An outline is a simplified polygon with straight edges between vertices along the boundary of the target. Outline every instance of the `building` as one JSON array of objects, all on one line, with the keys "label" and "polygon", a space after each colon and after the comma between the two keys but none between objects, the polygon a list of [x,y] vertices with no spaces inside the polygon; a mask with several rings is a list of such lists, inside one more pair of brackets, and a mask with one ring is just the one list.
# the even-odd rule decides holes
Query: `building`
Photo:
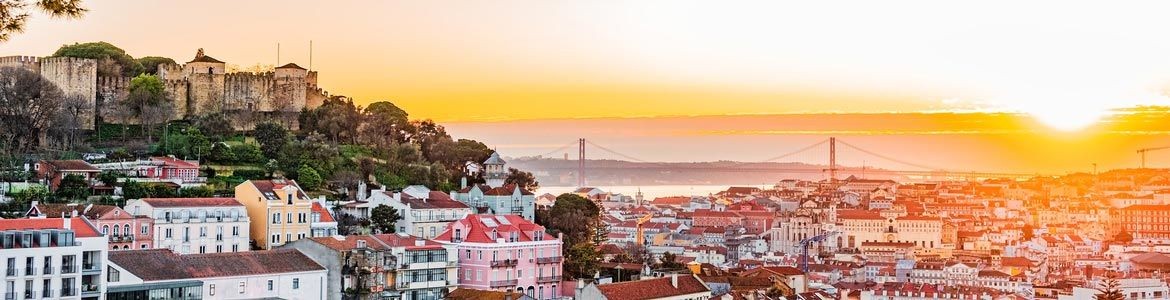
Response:
[{"label": "building", "polygon": [[493,153],[484,163],[484,177],[487,183],[469,186],[465,184],[453,195],[455,199],[475,209],[480,213],[490,213],[498,215],[505,215],[512,214],[519,215],[528,220],[534,220],[536,195],[524,187],[513,184],[504,184],[508,174],[505,167],[506,162],[502,160],[497,151]]},{"label": "building", "polygon": [[98,205],[90,204],[86,205],[68,204],[41,204],[34,201],[25,216],[29,218],[59,218],[84,216],[108,238],[109,250],[145,249],[153,248],[153,240],[154,224],[153,219],[143,216],[136,216],[116,206],[108,205]]},{"label": "building", "polygon": [[326,299],[325,281],[328,270],[294,249],[229,253],[216,253],[180,255],[166,249],[121,251],[110,254],[110,274],[108,299],[114,300],[127,299]]},{"label": "building", "polygon": [[375,191],[371,196],[371,202],[383,202],[397,210],[402,218],[395,223],[399,232],[409,233],[422,238],[430,239],[435,237],[444,230],[450,223],[460,220],[473,213],[469,206],[453,199],[446,193],[433,191],[420,186],[420,187],[404,189],[401,193],[394,193],[383,191]]},{"label": "building", "polygon": [[42,160],[34,165],[34,170],[38,178],[47,182],[51,191],[56,191],[64,177],[68,175],[79,175],[88,183],[95,181],[100,170],[86,162],[82,160]]},{"label": "building", "polygon": [[537,299],[560,298],[559,285],[561,281],[562,271],[561,240],[546,233],[543,227],[517,215],[473,214],[449,225],[443,233],[436,237],[435,241],[452,246],[457,254],[459,267],[459,288],[505,291],[511,289]]},{"label": "building", "polygon": [[331,213],[320,200],[312,203],[310,221],[310,237],[323,237],[337,235],[338,233],[338,224]]},{"label": "building", "polygon": [[270,180],[249,180],[237,186],[235,190],[235,198],[246,207],[249,218],[251,220],[250,233],[255,246],[261,249],[271,249],[276,246],[301,239],[309,236],[311,227],[312,201],[296,182],[291,180],[274,179]]},{"label": "building", "polygon": [[153,220],[152,244],[154,248],[166,248],[181,254],[234,252],[249,251],[249,218],[243,205],[232,198],[145,198],[128,202],[124,209],[135,216],[144,216]]},{"label": "building", "polygon": [[1130,232],[1135,240],[1153,239],[1158,240],[1165,240],[1170,239],[1170,216],[1164,212],[1170,211],[1170,205],[1132,205],[1127,207],[1116,210],[1117,217],[1113,220],[1126,232]]},{"label": "building", "polygon": [[456,257],[448,254],[448,248],[438,243],[403,234],[382,234],[324,237],[314,237],[287,244],[283,247],[297,249],[315,261],[331,270],[327,281],[328,299],[343,299],[342,291],[351,290],[366,291],[355,298],[362,299],[441,299],[457,287]]},{"label": "building", "polygon": [[578,286],[574,299],[627,300],[637,299],[642,300],[704,300],[712,298],[712,291],[700,278],[691,274],[671,274],[665,277],[597,285],[591,283],[587,285],[582,281],[578,281]]},{"label": "building", "polygon": [[0,219],[0,261],[5,262],[6,273],[4,291],[7,299],[60,299],[101,299],[106,291],[106,257],[108,253],[107,239],[84,217],[69,217],[65,218],[21,219]]},{"label": "building", "polygon": [[185,187],[202,185],[207,179],[199,176],[199,161],[180,160],[169,156],[165,157],[152,157],[148,159],[120,162],[114,162],[95,164],[93,166],[103,171],[115,172],[128,177],[137,182],[166,182]]}]

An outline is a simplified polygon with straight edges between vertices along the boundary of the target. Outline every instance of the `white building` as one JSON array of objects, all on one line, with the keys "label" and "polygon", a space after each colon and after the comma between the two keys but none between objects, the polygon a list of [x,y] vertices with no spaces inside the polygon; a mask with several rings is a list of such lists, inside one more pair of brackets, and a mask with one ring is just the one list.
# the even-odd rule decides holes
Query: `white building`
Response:
[{"label": "white building", "polygon": [[328,270],[295,249],[286,249],[232,253],[220,253],[180,255],[166,249],[118,251],[110,255],[110,274],[111,298],[137,299],[137,295],[148,296],[152,299],[172,299],[199,295],[204,299],[326,299],[325,281]]},{"label": "white building", "polygon": [[128,202],[124,209],[132,214],[154,218],[154,227],[153,244],[155,248],[167,248],[181,254],[239,252],[250,250],[249,227],[249,218],[243,205],[233,198],[146,198]]},{"label": "white building", "polygon": [[[1167,283],[1155,278],[1131,278],[1127,279],[1117,279],[1119,284],[1118,288],[1125,297],[1130,300],[1161,299],[1165,299],[1170,298],[1170,288]],[[1074,287],[1072,295],[1060,295],[1057,299],[1062,300],[1092,299],[1101,292],[1094,288]],[[1099,287],[1103,278],[1095,278],[1088,286]]]},{"label": "white building", "polygon": [[106,292],[105,278],[106,274],[105,262],[108,251],[108,240],[85,218],[55,218],[51,219],[0,219],[0,261],[5,263],[5,299],[103,299]]},{"label": "white building", "polygon": [[398,193],[382,191],[374,191],[366,203],[384,203],[397,210],[402,218],[396,222],[397,232],[406,233],[427,239],[435,238],[441,232],[452,222],[460,220],[466,216],[473,213],[469,206],[453,199],[448,194],[437,191],[432,191],[422,186],[411,186]]}]

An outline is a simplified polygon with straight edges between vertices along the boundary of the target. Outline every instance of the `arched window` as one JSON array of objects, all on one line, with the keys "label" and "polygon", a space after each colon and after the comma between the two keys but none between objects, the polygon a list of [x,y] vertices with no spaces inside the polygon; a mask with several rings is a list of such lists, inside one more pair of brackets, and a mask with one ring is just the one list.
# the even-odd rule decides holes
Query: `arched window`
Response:
[{"label": "arched window", "polygon": [[117,236],[119,233],[119,226],[115,225],[113,227],[113,232],[112,232],[114,236]]},{"label": "arched window", "polygon": [[107,225],[103,225],[101,230],[103,235],[104,235],[108,234],[109,230],[109,226]]},{"label": "arched window", "polygon": [[123,231],[125,235],[130,235],[133,233],[130,228],[130,226],[129,224],[125,224],[123,227]]}]

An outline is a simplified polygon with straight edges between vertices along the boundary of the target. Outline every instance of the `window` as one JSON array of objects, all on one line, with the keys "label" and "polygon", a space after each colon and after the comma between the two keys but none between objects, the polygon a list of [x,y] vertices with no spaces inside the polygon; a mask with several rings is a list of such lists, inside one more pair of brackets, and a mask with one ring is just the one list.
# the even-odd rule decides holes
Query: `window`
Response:
[{"label": "window", "polygon": [[246,282],[244,281],[240,281],[238,285],[239,294],[245,294],[246,290]]},{"label": "window", "polygon": [[295,291],[295,289],[299,289],[299,278],[293,278],[292,285],[292,287]]},{"label": "window", "polygon": [[465,253],[466,259],[470,260],[472,257],[472,255],[471,250],[465,250]]},{"label": "window", "polygon": [[199,246],[198,251],[198,253],[206,253],[206,246]]},{"label": "window", "polygon": [[274,288],[274,284],[273,280],[268,280],[267,283],[267,289],[268,291],[272,291]]},{"label": "window", "polygon": [[209,284],[209,295],[211,296],[215,296],[215,284]]},{"label": "window", "polygon": [[233,227],[232,231],[234,236],[238,236],[240,235],[239,226],[233,226]]},{"label": "window", "polygon": [[232,252],[238,252],[238,245],[233,244],[232,247]]},{"label": "window", "polygon": [[280,213],[274,213],[272,216],[272,223],[274,224],[278,224],[280,223],[281,215]]},{"label": "window", "polygon": [[140,233],[144,235],[148,234],[149,228],[148,226],[144,225],[142,226],[141,227],[141,231]]},{"label": "window", "polygon": [[[107,267],[109,280],[111,282],[119,282],[120,280],[120,271],[111,267]],[[46,281],[48,280],[47,278]]]},{"label": "window", "polygon": [[221,245],[217,245],[216,248],[216,253],[222,253],[223,251],[223,246]]},{"label": "window", "polygon": [[167,228],[164,230],[164,234],[165,238],[169,239],[173,237],[173,229],[169,228]]},{"label": "window", "polygon": [[287,213],[287,223],[293,223],[293,218],[292,213]]},{"label": "window", "polygon": [[104,235],[108,234],[109,230],[109,225],[103,225],[101,230],[103,235]]}]

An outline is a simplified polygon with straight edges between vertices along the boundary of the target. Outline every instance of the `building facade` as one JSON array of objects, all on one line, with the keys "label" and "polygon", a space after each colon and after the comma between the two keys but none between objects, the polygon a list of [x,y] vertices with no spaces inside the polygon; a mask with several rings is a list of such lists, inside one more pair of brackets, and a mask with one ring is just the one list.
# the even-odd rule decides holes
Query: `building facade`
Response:
[{"label": "building facade", "polygon": [[125,210],[131,214],[152,219],[153,229],[151,240],[154,248],[166,248],[181,254],[206,253],[241,252],[250,250],[249,218],[243,205],[232,198],[145,198],[137,200],[132,200],[126,204]]},{"label": "building facade", "polygon": [[473,214],[450,224],[444,232],[434,239],[438,242],[453,246],[458,257],[459,273],[459,288],[506,291],[513,290],[537,299],[551,299],[560,297],[559,286],[561,281],[562,271],[561,240],[546,233],[544,228],[518,215]]},{"label": "building facade", "polygon": [[382,191],[375,191],[370,198],[385,198],[368,202],[384,202],[398,211],[402,218],[395,223],[398,228],[398,232],[402,232],[428,239],[434,238],[445,230],[448,224],[461,219],[473,213],[470,207],[463,203],[452,199],[447,193],[427,190],[424,186],[417,189],[407,189],[400,193],[394,193]]},{"label": "building facade", "polygon": [[144,216],[136,216],[118,207],[110,205],[98,205],[90,204],[86,205],[68,204],[41,204],[34,201],[25,216],[29,218],[56,218],[84,216],[108,238],[110,250],[148,249],[153,247],[154,220]]},{"label": "building facade", "polygon": [[249,180],[237,186],[235,196],[238,201],[246,207],[248,216],[251,221],[250,234],[256,247],[263,249],[269,249],[310,236],[312,209],[313,202],[295,181],[289,180],[274,179],[272,180]]},{"label": "building facade", "polygon": [[105,279],[106,273],[105,264],[108,252],[107,239],[85,217],[47,219],[0,219],[0,261],[5,263],[5,279],[4,294],[6,299],[102,299],[106,289]]},{"label": "building facade", "polygon": [[110,256],[110,293],[107,298],[112,299],[298,299],[306,300],[326,299],[325,280],[329,271],[298,251],[291,249],[229,253],[217,253],[181,255],[166,249],[150,249],[145,250],[119,251]]},{"label": "building facade", "polygon": [[[457,258],[449,253],[452,247],[403,234],[381,234],[309,238],[288,244],[284,247],[297,249],[320,264],[338,272],[329,272],[328,299],[386,299],[423,300],[442,299],[457,287]],[[354,291],[347,298],[342,291]]]}]

